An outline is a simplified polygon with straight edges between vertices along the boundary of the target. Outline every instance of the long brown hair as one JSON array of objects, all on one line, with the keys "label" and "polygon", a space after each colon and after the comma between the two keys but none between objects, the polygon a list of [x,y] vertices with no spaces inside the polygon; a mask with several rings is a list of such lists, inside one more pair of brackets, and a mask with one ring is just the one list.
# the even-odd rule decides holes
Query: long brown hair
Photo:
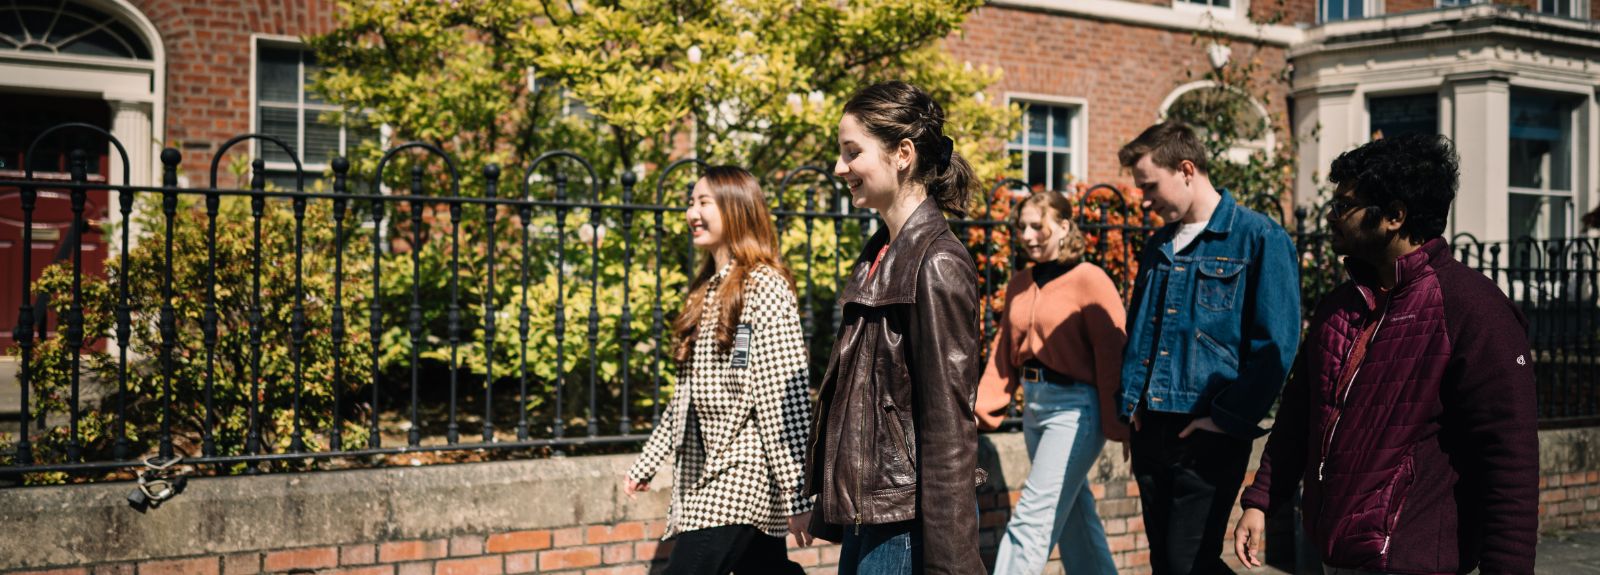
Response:
[{"label": "long brown hair", "polygon": [[[714,305],[721,310],[713,337],[720,349],[725,351],[731,348],[744,301],[743,284],[751,271],[762,264],[778,272],[793,289],[792,277],[780,257],[777,235],[759,183],[752,174],[741,168],[730,166],[715,166],[707,169],[702,179],[707,184],[722,219],[723,241],[731,256],[732,268],[722,283]],[[692,284],[683,309],[671,326],[676,340],[672,355],[683,364],[691,357],[701,318],[707,304],[706,299],[710,280],[718,271],[713,257],[705,257]]]}]

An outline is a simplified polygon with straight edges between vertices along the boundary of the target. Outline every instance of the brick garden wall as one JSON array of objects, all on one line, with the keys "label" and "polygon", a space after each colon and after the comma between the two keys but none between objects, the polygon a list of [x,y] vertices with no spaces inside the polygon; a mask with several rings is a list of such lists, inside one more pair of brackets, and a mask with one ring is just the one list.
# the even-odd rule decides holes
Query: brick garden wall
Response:
[{"label": "brick garden wall", "polygon": [[[141,516],[123,504],[129,484],[0,489],[0,524],[8,527],[0,541],[0,572],[33,575],[242,575],[273,574],[364,575],[506,575],[526,573],[560,573],[568,575],[643,575],[661,570],[673,544],[661,541],[671,474],[665,470],[656,489],[631,502],[621,494],[619,479],[634,456],[618,455],[542,460],[243,477],[195,479],[183,495]],[[1541,530],[1547,533],[1600,527],[1600,428],[1541,431]],[[1148,573],[1149,556],[1136,486],[1115,447],[1101,457],[1090,477],[1111,550],[1122,574]],[[1020,433],[985,434],[979,455],[992,480],[980,493],[980,542],[990,562],[1028,468]],[[833,573],[840,551],[835,544],[796,549],[791,542],[790,556],[814,573]],[[1292,555],[1277,542],[1292,540],[1281,524],[1269,524],[1267,555]],[[1061,573],[1060,563],[1052,563],[1046,573]]]}]

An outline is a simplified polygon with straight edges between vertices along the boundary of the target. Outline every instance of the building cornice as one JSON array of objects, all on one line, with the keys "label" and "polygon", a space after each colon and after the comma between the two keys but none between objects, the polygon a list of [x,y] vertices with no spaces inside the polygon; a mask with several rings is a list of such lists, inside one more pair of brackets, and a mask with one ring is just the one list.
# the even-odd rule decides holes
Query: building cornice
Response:
[{"label": "building cornice", "polygon": [[1458,43],[1471,37],[1500,36],[1530,42],[1588,50],[1600,50],[1600,21],[1586,21],[1540,14],[1518,8],[1492,4],[1478,4],[1462,7],[1420,11],[1327,24],[1310,29],[1303,42],[1291,48],[1289,58],[1294,59],[1306,56],[1393,49],[1400,44]]},{"label": "building cornice", "polygon": [[1305,31],[1292,26],[1258,23],[1243,17],[1219,17],[1209,12],[1180,10],[1167,6],[1150,5],[1120,0],[991,0],[988,5],[996,7],[1047,12],[1089,19],[1158,28],[1183,32],[1213,32],[1235,39],[1258,42],[1286,48],[1301,42],[1305,39]]}]

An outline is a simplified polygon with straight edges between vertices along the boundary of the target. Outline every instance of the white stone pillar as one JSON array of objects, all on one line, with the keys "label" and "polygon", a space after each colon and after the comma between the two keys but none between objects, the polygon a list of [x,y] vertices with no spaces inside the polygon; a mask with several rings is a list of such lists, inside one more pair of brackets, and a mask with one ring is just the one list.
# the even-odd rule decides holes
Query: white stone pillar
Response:
[{"label": "white stone pillar", "polygon": [[[109,183],[142,186],[159,184],[155,177],[158,144],[154,138],[150,103],[133,99],[107,99],[112,111],[111,133],[122,143],[128,154],[129,169],[127,182],[122,181],[123,166],[121,156],[113,145],[108,151],[110,168],[107,178]],[[119,225],[123,222],[120,210],[120,192],[113,190],[108,195],[109,207],[108,218]],[[131,246],[121,246],[121,234],[114,238],[106,238],[110,254],[117,254]],[[140,230],[136,223],[130,222],[130,242],[135,243]]]},{"label": "white stone pillar", "polygon": [[1510,72],[1484,71],[1447,76],[1445,82],[1453,91],[1453,134],[1460,160],[1460,183],[1453,211],[1455,226],[1454,233],[1468,232],[1482,242],[1508,240],[1509,181],[1509,134]]},{"label": "white stone pillar", "polygon": [[1352,116],[1358,111],[1352,106],[1355,84],[1342,84],[1333,86],[1322,86],[1311,89],[1296,98],[1296,135],[1299,144],[1298,171],[1296,178],[1296,200],[1298,205],[1312,207],[1320,198],[1320,186],[1326,186],[1328,171],[1334,158],[1351,147],[1354,142],[1351,130]]},{"label": "white stone pillar", "polygon": [[123,145],[128,153],[130,168],[128,182],[119,182],[123,168],[120,155],[114,147],[109,150],[111,171],[107,178],[112,184],[153,185],[153,181],[156,142],[152,136],[151,106],[148,102],[127,100],[108,100],[112,113],[112,133]]}]

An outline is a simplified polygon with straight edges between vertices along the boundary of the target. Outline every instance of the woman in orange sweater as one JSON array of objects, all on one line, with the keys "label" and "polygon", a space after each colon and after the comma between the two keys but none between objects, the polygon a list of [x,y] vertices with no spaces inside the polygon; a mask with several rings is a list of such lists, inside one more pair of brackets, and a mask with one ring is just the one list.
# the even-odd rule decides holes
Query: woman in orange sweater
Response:
[{"label": "woman in orange sweater", "polygon": [[998,552],[994,575],[1041,574],[1053,548],[1060,542],[1062,566],[1075,575],[1116,573],[1086,478],[1107,440],[1126,442],[1129,430],[1114,416],[1125,337],[1123,304],[1109,276],[1099,267],[1082,261],[1086,240],[1068,217],[1070,205],[1060,193],[1047,191],[1028,196],[1017,208],[1013,222],[1013,241],[1036,265],[1016,273],[1007,287],[1004,315],[978,393],[979,424],[988,430],[998,426],[1018,385],[1024,392],[1024,435],[1032,466]]}]

